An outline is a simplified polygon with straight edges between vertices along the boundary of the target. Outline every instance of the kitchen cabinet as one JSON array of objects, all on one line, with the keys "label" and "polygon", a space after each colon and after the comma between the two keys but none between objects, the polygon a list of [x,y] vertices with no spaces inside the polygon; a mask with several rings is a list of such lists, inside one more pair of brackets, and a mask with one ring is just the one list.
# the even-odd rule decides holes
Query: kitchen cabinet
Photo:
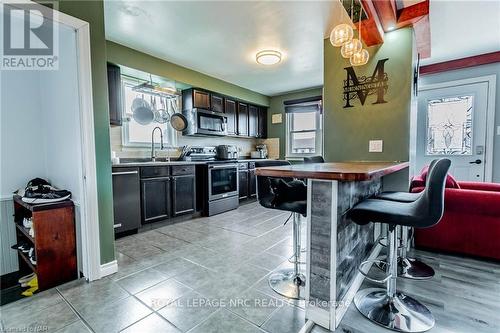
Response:
[{"label": "kitchen cabinet", "polygon": [[194,213],[195,209],[195,186],[195,174],[189,175],[176,176],[172,177],[172,216],[177,216],[189,213]]},{"label": "kitchen cabinet", "polygon": [[230,135],[236,135],[237,133],[237,106],[236,101],[226,98],[224,100],[224,104],[225,114],[227,118],[227,134]]},{"label": "kitchen cabinet", "polygon": [[257,137],[260,138],[267,138],[267,108],[261,107],[258,110],[258,120]]},{"label": "kitchen cabinet", "polygon": [[137,168],[113,168],[112,173],[114,212],[114,227],[115,233],[137,230],[141,224],[140,188],[139,169]]},{"label": "kitchen cabinet", "polygon": [[147,178],[141,180],[141,192],[142,214],[142,223],[151,223],[169,218],[170,214],[170,177],[160,177],[156,178]]},{"label": "kitchen cabinet", "polygon": [[210,108],[210,94],[207,92],[197,90],[193,90],[193,108],[211,109]]},{"label": "kitchen cabinet", "polygon": [[251,198],[256,197],[256,178],[255,169],[249,169],[248,172],[248,197],[250,197]]},{"label": "kitchen cabinet", "polygon": [[109,63],[107,65],[108,91],[108,100],[110,123],[112,125],[121,126],[122,124],[123,101],[122,92],[121,74],[120,67]]},{"label": "kitchen cabinet", "polygon": [[248,136],[249,132],[248,131],[248,105],[244,103],[240,102],[238,102],[238,135],[243,136]]},{"label": "kitchen cabinet", "polygon": [[239,170],[238,174],[239,180],[239,199],[242,200],[248,198],[248,170]]},{"label": "kitchen cabinet", "polygon": [[223,97],[219,95],[211,93],[210,95],[211,107],[210,109],[215,112],[224,112],[224,106]]},{"label": "kitchen cabinet", "polygon": [[258,123],[259,109],[258,107],[253,105],[249,105],[248,108],[248,135],[252,137],[257,137],[258,135]]}]

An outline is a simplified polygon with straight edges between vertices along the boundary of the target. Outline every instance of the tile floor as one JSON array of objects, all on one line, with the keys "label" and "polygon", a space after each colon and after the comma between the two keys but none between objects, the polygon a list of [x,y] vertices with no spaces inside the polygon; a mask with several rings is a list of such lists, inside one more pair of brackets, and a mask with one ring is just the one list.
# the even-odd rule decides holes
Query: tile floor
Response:
[{"label": "tile floor", "polygon": [[[286,300],[272,291],[267,284],[267,277],[272,269],[289,264],[286,259],[291,253],[291,224],[283,225],[289,214],[261,208],[256,202],[242,206],[237,210],[213,217],[195,219],[120,239],[116,243],[119,272],[106,278],[90,283],[75,281],[0,308],[1,331],[13,331],[68,332],[193,332],[199,333],[222,332],[249,332],[288,333],[298,332],[304,323],[304,302]],[[500,264],[487,263],[418,251],[417,256],[424,257],[438,272],[433,280],[424,282],[402,281],[399,286],[423,301],[435,313],[438,324],[431,332],[499,332]],[[337,332],[390,332],[367,321],[351,306]],[[320,333],[326,330],[315,327],[312,332]]]}]

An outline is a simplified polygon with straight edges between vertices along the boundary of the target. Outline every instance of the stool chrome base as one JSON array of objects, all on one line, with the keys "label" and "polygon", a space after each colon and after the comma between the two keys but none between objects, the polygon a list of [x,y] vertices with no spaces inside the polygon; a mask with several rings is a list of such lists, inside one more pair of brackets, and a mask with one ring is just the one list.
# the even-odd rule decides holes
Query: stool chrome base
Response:
[{"label": "stool chrome base", "polygon": [[288,298],[301,300],[305,298],[305,283],[306,279],[303,274],[296,274],[294,268],[286,268],[274,271],[270,276],[268,281],[270,286],[275,292]]},{"label": "stool chrome base", "polygon": [[[435,273],[434,269],[430,266],[419,260],[414,258],[407,258],[398,258],[398,277],[406,278],[416,280],[425,280],[434,277]],[[385,260],[386,256],[383,256],[375,265],[380,269],[384,271],[386,270],[386,264]]]},{"label": "stool chrome base", "polygon": [[422,304],[416,300],[397,291],[394,297],[390,297],[385,289],[373,288],[369,288],[358,292],[355,297],[354,302],[358,310],[366,317],[379,325],[392,330],[403,332],[423,332],[432,328],[435,324],[435,320],[431,312]]}]

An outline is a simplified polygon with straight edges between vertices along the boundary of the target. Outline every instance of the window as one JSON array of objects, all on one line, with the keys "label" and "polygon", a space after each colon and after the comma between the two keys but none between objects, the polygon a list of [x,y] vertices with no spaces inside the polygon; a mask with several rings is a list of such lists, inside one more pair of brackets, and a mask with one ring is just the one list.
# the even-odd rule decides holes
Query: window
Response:
[{"label": "window", "polygon": [[310,102],[295,104],[290,104],[285,107],[286,112],[287,132],[287,157],[302,157],[312,155],[322,155],[322,143],[323,139],[322,130],[322,122],[321,101],[313,101],[315,102]]},{"label": "window", "polygon": [[448,98],[443,98],[428,101],[427,108],[427,140],[426,155],[472,155],[472,124],[473,102],[473,95]]},{"label": "window", "polygon": [[[130,147],[150,147],[151,143],[151,134],[154,128],[158,126],[163,130],[164,142],[165,147],[175,147],[177,144],[177,132],[171,127],[169,122],[161,123],[154,121],[150,124],[146,125],[142,125],[133,120],[132,107],[133,100],[138,97],[143,98],[151,105],[153,101],[157,109],[164,107],[168,110],[170,114],[173,114],[172,106],[164,98],[162,102],[159,97],[155,97],[148,95],[134,92],[132,88],[138,83],[124,77],[122,77],[124,97],[124,109],[123,111],[125,120],[122,127],[122,145]],[[159,147],[159,138],[155,136],[155,141]]]}]

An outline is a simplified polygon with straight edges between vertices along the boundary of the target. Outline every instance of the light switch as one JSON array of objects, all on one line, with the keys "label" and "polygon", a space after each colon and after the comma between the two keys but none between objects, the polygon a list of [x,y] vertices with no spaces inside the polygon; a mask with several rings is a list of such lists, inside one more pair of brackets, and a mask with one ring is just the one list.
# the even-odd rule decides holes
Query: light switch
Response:
[{"label": "light switch", "polygon": [[383,150],[383,140],[370,140],[369,143],[369,152],[382,152]]},{"label": "light switch", "polygon": [[500,135],[500,126],[497,126],[497,135]]}]

